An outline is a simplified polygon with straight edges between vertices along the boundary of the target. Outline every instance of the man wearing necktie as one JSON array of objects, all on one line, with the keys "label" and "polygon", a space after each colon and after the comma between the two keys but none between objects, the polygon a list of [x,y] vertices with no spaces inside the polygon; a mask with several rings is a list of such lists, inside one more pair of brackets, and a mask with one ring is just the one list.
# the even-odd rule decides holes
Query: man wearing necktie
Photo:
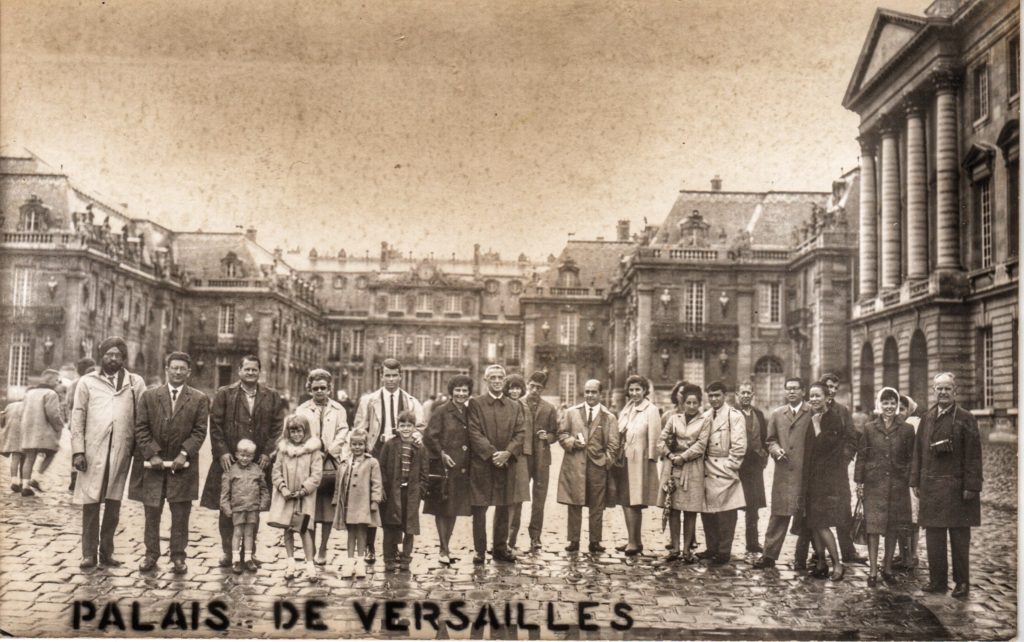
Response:
[{"label": "man wearing necktie", "polygon": [[135,453],[129,489],[129,498],[143,503],[145,516],[144,542],[145,557],[139,568],[143,572],[154,570],[161,551],[159,535],[164,502],[169,505],[171,514],[170,555],[174,574],[184,574],[187,569],[185,562],[191,504],[199,498],[198,452],[206,437],[209,412],[209,398],[200,391],[186,385],[191,369],[191,358],[184,352],[172,352],[165,360],[166,385],[146,390],[139,399],[135,438]]},{"label": "man wearing necktie", "polygon": [[[367,446],[372,456],[379,457],[383,444],[396,433],[398,415],[405,410],[412,410],[416,417],[416,427],[413,438],[417,444],[421,442],[425,427],[423,407],[417,399],[400,388],[401,380],[401,365],[395,358],[387,358],[381,364],[381,388],[366,394],[360,400],[353,424],[353,429],[364,429],[368,435]],[[371,527],[367,528],[367,551],[364,562],[371,564],[376,561],[375,550],[375,542],[376,528]]]},{"label": "man wearing necktie", "polygon": [[618,426],[614,415],[601,404],[602,384],[597,380],[588,380],[584,386],[584,402],[569,409],[564,414],[558,430],[558,440],[564,452],[559,474],[557,502],[567,505],[568,519],[567,537],[569,542],[566,551],[575,552],[579,550],[583,506],[587,507],[589,514],[589,549],[591,553],[602,553],[605,549],[601,544],[603,525],[603,513],[605,508],[608,468],[615,457],[618,446]]}]

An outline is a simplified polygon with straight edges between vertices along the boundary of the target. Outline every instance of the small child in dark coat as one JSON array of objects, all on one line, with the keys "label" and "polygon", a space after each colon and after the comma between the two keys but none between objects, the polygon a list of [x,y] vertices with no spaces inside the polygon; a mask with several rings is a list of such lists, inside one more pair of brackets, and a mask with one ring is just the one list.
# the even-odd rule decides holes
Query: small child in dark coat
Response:
[{"label": "small child in dark coat", "polygon": [[241,439],[237,445],[235,463],[223,474],[221,490],[220,507],[225,516],[230,517],[234,526],[232,550],[237,552],[244,544],[243,557],[246,561],[235,561],[232,567],[234,573],[239,574],[245,570],[254,572],[258,569],[253,561],[255,534],[259,519],[259,512],[268,510],[270,506],[270,494],[263,469],[253,463],[256,450],[255,443],[247,439]]},{"label": "small child in dark coat", "polygon": [[[384,533],[385,571],[396,571],[398,566],[403,570],[408,570],[414,545],[414,536],[419,534],[419,514],[421,490],[427,486],[428,470],[424,447],[413,440],[416,418],[414,412],[406,410],[400,413],[397,419],[397,434],[384,444],[380,457],[381,473],[384,490],[384,502],[380,509]],[[402,548],[402,554],[398,554],[399,544]]]}]

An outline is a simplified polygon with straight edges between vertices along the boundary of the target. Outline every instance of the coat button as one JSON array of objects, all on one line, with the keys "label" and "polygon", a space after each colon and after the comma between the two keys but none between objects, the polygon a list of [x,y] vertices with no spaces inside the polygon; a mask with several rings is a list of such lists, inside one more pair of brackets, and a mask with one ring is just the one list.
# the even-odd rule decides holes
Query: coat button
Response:
[{"label": "coat button", "polygon": [[462,448],[463,451],[467,451],[468,450],[468,446],[467,445],[463,445]]}]

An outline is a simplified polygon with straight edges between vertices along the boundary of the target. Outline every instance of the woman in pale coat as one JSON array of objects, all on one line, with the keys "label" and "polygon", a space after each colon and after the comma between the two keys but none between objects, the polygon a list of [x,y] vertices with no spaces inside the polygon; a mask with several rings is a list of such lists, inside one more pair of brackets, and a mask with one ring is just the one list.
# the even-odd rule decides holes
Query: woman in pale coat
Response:
[{"label": "woman in pale coat", "polygon": [[378,528],[382,526],[380,506],[384,499],[381,469],[379,462],[368,453],[368,436],[367,431],[357,428],[350,431],[347,457],[342,459],[338,472],[334,497],[335,507],[334,527],[348,531],[347,555],[355,564],[350,568],[343,565],[340,571],[342,575],[352,574],[357,577],[365,576],[365,556],[368,540],[368,528]]},{"label": "woman in pale coat", "polygon": [[612,502],[622,506],[629,540],[626,545],[618,548],[630,556],[641,554],[643,549],[641,538],[643,508],[657,504],[659,485],[657,465],[658,445],[662,424],[659,410],[647,397],[650,391],[650,384],[645,378],[633,374],[626,380],[626,392],[629,400],[619,416],[619,463],[612,473],[614,490],[610,495]]},{"label": "woman in pale coat", "polygon": [[333,376],[327,370],[313,369],[307,376],[306,389],[313,397],[296,408],[296,414],[307,418],[312,430],[312,434],[320,440],[323,457],[323,476],[316,494],[316,507],[310,534],[315,542],[315,525],[320,524],[321,537],[314,563],[319,566],[325,566],[327,547],[334,518],[334,497],[337,471],[348,430],[347,413],[340,403],[332,399],[333,387]]},{"label": "woman in pale coat", "polygon": [[[675,561],[681,559],[686,563],[693,563],[697,560],[690,550],[690,544],[695,536],[696,516],[703,510],[704,498],[704,456],[712,423],[701,413],[702,392],[700,387],[680,381],[671,392],[671,399],[677,408],[666,413],[663,419],[663,427],[657,445],[663,458],[658,499],[658,506],[669,511],[669,525],[671,537],[670,548],[666,561]],[[681,551],[680,542],[680,512],[683,516],[682,530],[685,546]]]},{"label": "woman in pale coat", "polygon": [[313,436],[309,422],[304,416],[290,415],[285,420],[283,434],[278,443],[276,455],[272,470],[273,495],[267,521],[268,525],[285,529],[284,540],[287,558],[286,580],[295,577],[293,532],[299,531],[307,565],[307,576],[310,581],[318,581],[318,571],[313,561],[314,553],[311,531],[311,523],[316,509],[316,492],[321,482],[323,459],[320,440]]}]

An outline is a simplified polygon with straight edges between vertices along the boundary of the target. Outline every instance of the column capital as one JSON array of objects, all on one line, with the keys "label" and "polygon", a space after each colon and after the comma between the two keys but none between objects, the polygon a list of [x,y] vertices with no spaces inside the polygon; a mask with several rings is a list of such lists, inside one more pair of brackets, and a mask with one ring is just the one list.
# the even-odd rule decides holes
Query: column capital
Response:
[{"label": "column capital", "polygon": [[901,103],[904,113],[908,118],[923,115],[926,109],[926,102],[923,96],[917,93],[907,93],[902,98]]},{"label": "column capital", "polygon": [[856,139],[860,145],[861,151],[861,155],[873,155],[874,152],[878,143],[879,136],[877,130],[869,130],[860,133]]},{"label": "column capital", "polygon": [[888,112],[879,117],[879,133],[882,139],[889,138],[897,136],[902,123],[900,118],[893,112]]},{"label": "column capital", "polygon": [[930,77],[937,92],[941,93],[946,92],[956,91],[959,87],[962,81],[960,69],[951,65],[939,65],[932,69]]}]

